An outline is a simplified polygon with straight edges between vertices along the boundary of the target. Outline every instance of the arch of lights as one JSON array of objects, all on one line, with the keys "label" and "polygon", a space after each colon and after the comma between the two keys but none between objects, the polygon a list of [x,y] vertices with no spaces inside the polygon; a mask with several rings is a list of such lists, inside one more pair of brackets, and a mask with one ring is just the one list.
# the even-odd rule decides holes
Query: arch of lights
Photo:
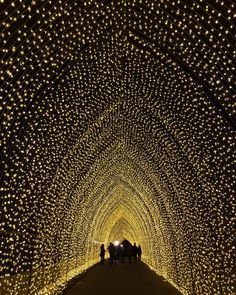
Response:
[{"label": "arch of lights", "polygon": [[44,0],[0,0],[1,67],[0,72],[0,194],[1,198],[0,235],[0,294],[59,294],[68,280],[97,262],[100,243],[126,238],[142,245],[145,262],[185,294],[235,294],[234,256],[235,252],[234,230],[235,220],[234,180],[235,122],[235,20],[236,14],[234,1],[142,0],[104,1]]}]

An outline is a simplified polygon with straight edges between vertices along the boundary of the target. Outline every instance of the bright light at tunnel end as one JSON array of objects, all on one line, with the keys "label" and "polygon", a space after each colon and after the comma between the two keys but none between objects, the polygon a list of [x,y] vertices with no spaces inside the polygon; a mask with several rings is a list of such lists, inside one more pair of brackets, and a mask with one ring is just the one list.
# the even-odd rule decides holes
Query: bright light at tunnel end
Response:
[{"label": "bright light at tunnel end", "polygon": [[121,243],[117,240],[115,242],[114,240],[114,245],[117,246]]}]

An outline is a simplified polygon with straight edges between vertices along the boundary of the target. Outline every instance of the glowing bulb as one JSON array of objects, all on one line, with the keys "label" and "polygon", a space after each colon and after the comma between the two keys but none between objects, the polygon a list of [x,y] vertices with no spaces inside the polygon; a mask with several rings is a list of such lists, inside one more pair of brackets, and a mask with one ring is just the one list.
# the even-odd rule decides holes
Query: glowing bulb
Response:
[{"label": "glowing bulb", "polygon": [[115,242],[114,240],[114,245],[117,246],[121,243],[117,240]]}]

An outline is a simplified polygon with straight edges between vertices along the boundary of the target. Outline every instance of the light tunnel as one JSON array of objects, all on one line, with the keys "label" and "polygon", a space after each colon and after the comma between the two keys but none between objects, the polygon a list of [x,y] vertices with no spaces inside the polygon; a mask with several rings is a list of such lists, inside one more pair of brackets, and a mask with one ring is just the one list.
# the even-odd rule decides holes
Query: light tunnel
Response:
[{"label": "light tunnel", "polygon": [[68,282],[99,261],[98,253],[102,242],[107,247],[110,241],[127,239],[142,246],[144,261],[157,273],[162,276],[185,295],[235,295],[235,289],[235,92],[235,2],[230,0],[151,0],[32,0],[0,0],[1,65],[0,72],[0,295],[46,295],[61,294]]}]

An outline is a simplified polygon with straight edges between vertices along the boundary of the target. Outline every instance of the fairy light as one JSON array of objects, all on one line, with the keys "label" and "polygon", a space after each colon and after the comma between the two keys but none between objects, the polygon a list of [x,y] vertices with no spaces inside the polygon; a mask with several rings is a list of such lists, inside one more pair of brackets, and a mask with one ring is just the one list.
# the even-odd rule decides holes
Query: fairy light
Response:
[{"label": "fairy light", "polygon": [[142,246],[144,259],[152,269],[163,276],[185,294],[234,294],[235,275],[233,262],[235,255],[234,227],[235,223],[234,157],[235,145],[234,121],[235,115],[235,5],[233,1],[210,0],[182,1],[175,0],[155,1],[143,0],[123,1],[42,1],[0,1],[1,26],[0,109],[0,185],[1,204],[0,227],[0,294],[58,294],[65,286],[68,280],[97,262],[100,244],[125,238]]}]

